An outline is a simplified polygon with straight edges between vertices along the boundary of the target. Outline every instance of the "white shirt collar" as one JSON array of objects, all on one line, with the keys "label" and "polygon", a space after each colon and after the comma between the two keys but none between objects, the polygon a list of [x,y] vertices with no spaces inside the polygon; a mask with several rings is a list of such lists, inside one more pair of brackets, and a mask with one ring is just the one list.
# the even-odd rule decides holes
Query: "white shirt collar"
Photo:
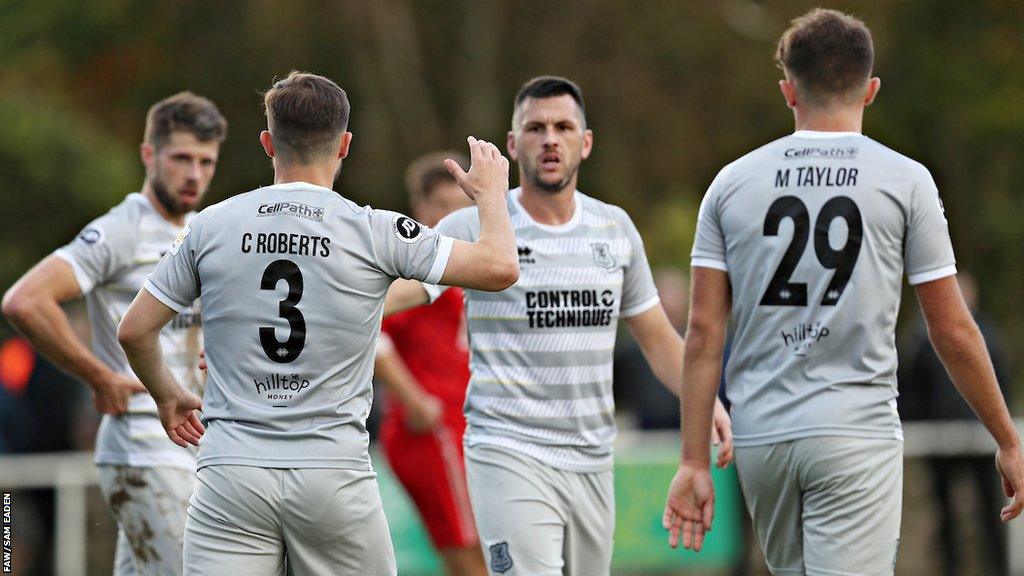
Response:
[{"label": "white shirt collar", "polygon": [[555,225],[549,224],[544,224],[536,221],[521,204],[520,199],[522,192],[522,188],[518,187],[510,191],[510,197],[517,210],[533,225],[545,231],[559,233],[570,231],[576,227],[582,219],[582,204],[578,190],[574,190],[573,194],[574,206],[574,212],[571,218],[564,223]]},{"label": "white shirt collar", "polygon": [[797,130],[791,136],[804,138],[819,139],[853,136],[863,136],[863,134],[859,132],[847,131],[826,131],[804,130]]}]

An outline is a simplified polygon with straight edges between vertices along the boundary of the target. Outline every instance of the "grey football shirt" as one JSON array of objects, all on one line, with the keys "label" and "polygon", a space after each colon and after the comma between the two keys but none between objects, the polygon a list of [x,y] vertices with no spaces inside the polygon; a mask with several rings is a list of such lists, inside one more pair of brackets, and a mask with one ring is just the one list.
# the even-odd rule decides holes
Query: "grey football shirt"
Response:
[{"label": "grey football shirt", "polygon": [[701,205],[691,264],[727,271],[731,285],[733,342],[726,375],[736,446],[765,444],[818,435],[841,435],[870,438],[903,438],[897,410],[895,327],[904,272],[915,285],[956,274],[955,261],[941,202],[929,172],[920,164],[858,133],[799,131],[753,151],[723,169],[711,185]]},{"label": "grey football shirt", "polygon": [[198,465],[232,464],[274,468],[309,467],[370,469],[365,423],[372,400],[371,377],[385,294],[396,276],[437,283],[444,271],[453,241],[400,214],[358,206],[331,190],[301,182],[259,188],[210,207],[197,215],[147,281],[144,288],[172,309],[180,309],[201,296],[209,374],[203,408],[207,431],[199,449]]},{"label": "grey football shirt", "polygon": [[[527,454],[552,467],[587,473],[611,468],[612,446],[616,433],[612,387],[612,362],[618,319],[639,314],[660,303],[640,236],[628,215],[622,209],[575,192],[575,212],[569,222],[555,227],[535,222],[518,202],[519,188],[508,194],[508,205],[519,251],[520,277],[516,284],[500,292],[464,290],[471,357],[471,376],[465,408],[468,427],[465,436],[466,446],[491,445]],[[467,241],[476,241],[481,227],[476,207],[470,207],[452,213],[438,224],[439,232]]]},{"label": "grey football shirt", "polygon": [[[96,357],[117,373],[133,374],[116,337],[117,325],[148,276],[182,229],[161,216],[146,197],[133,192],[106,214],[87,225],[73,241],[54,253],[70,264],[87,304],[93,351]],[[104,415],[97,437],[95,459],[97,463],[136,466],[171,466],[195,469],[195,456],[192,451],[179,447],[168,439],[156,415],[156,406],[151,396],[141,392],[131,397],[126,415]],[[180,314],[160,332],[160,341],[170,369],[178,383],[201,394],[201,375],[197,367],[201,340],[201,319],[197,305],[179,309]]]}]

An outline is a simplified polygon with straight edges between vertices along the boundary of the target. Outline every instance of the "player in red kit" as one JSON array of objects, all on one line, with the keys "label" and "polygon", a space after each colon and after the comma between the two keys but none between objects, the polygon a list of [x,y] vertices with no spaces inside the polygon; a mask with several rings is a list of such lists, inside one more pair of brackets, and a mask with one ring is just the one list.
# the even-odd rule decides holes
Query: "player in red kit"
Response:
[{"label": "player in red kit", "polygon": [[[375,368],[375,378],[391,392],[380,431],[380,436],[389,465],[414,502],[433,542],[443,560],[448,574],[455,576],[485,576],[486,572],[466,486],[462,439],[466,424],[462,410],[469,378],[468,353],[461,289],[449,289],[431,305],[422,306],[385,318]],[[431,227],[450,212],[470,204],[469,200],[442,164],[444,158],[460,159],[459,155],[445,152],[429,154],[412,163],[407,171],[406,180],[414,218]]]}]

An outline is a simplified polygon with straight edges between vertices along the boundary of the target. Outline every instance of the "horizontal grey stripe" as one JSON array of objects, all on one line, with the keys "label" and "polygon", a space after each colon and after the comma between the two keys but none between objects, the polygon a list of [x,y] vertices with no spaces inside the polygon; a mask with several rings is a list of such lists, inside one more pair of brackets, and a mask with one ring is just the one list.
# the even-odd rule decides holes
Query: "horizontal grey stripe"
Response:
[{"label": "horizontal grey stripe", "polygon": [[466,412],[466,420],[475,427],[485,427],[497,430],[520,429],[523,435],[539,435],[541,430],[555,431],[561,433],[573,433],[587,430],[592,431],[597,431],[615,427],[614,417],[610,414],[571,418],[545,418],[525,416],[515,418],[493,415],[471,409]]},{"label": "horizontal grey stripe", "polygon": [[562,351],[548,352],[531,352],[527,353],[519,350],[508,351],[490,350],[472,350],[472,362],[486,363],[494,365],[554,367],[572,365],[594,365],[612,361],[614,354],[614,349],[575,351],[570,354]]},{"label": "horizontal grey stripe", "polygon": [[480,397],[505,398],[535,398],[542,394],[544,399],[557,400],[567,400],[587,398],[601,398],[611,393],[612,381],[596,382],[577,384],[539,384],[527,386],[471,378],[471,384],[474,395]]},{"label": "horizontal grey stripe", "polygon": [[616,332],[619,318],[617,313],[612,315],[608,325],[586,326],[570,326],[555,328],[529,328],[527,317],[513,318],[497,318],[489,319],[475,318],[466,320],[470,335],[470,340],[472,344],[472,334],[491,333],[507,333],[526,336],[532,334],[579,333],[583,334],[609,331]]},{"label": "horizontal grey stripe", "polygon": [[621,238],[626,238],[623,227],[614,226],[593,226],[582,222],[569,233],[552,233],[531,225],[518,227],[514,221],[516,239],[519,243],[547,239],[558,240],[563,237],[572,238],[585,238],[604,242]]},{"label": "horizontal grey stripe", "polygon": [[474,430],[487,435],[506,436],[512,436],[522,438],[538,444],[547,445],[573,446],[583,448],[591,448],[595,446],[603,446],[614,441],[617,434],[617,429],[614,423],[591,429],[556,430],[549,428],[523,425],[515,422],[504,422],[491,419],[475,419],[472,424]]}]

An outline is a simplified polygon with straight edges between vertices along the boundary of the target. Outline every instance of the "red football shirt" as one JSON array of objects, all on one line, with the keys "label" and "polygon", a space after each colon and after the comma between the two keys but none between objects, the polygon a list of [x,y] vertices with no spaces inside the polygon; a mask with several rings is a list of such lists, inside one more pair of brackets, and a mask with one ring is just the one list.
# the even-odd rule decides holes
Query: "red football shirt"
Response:
[{"label": "red football shirt", "polygon": [[[426,392],[440,399],[444,403],[446,421],[452,418],[462,419],[462,408],[470,375],[468,363],[469,357],[463,308],[463,292],[457,288],[449,288],[434,303],[389,316],[383,321],[382,330],[392,339],[396,351],[420,385]],[[398,402],[388,402],[386,418],[404,419],[404,407]]]}]

